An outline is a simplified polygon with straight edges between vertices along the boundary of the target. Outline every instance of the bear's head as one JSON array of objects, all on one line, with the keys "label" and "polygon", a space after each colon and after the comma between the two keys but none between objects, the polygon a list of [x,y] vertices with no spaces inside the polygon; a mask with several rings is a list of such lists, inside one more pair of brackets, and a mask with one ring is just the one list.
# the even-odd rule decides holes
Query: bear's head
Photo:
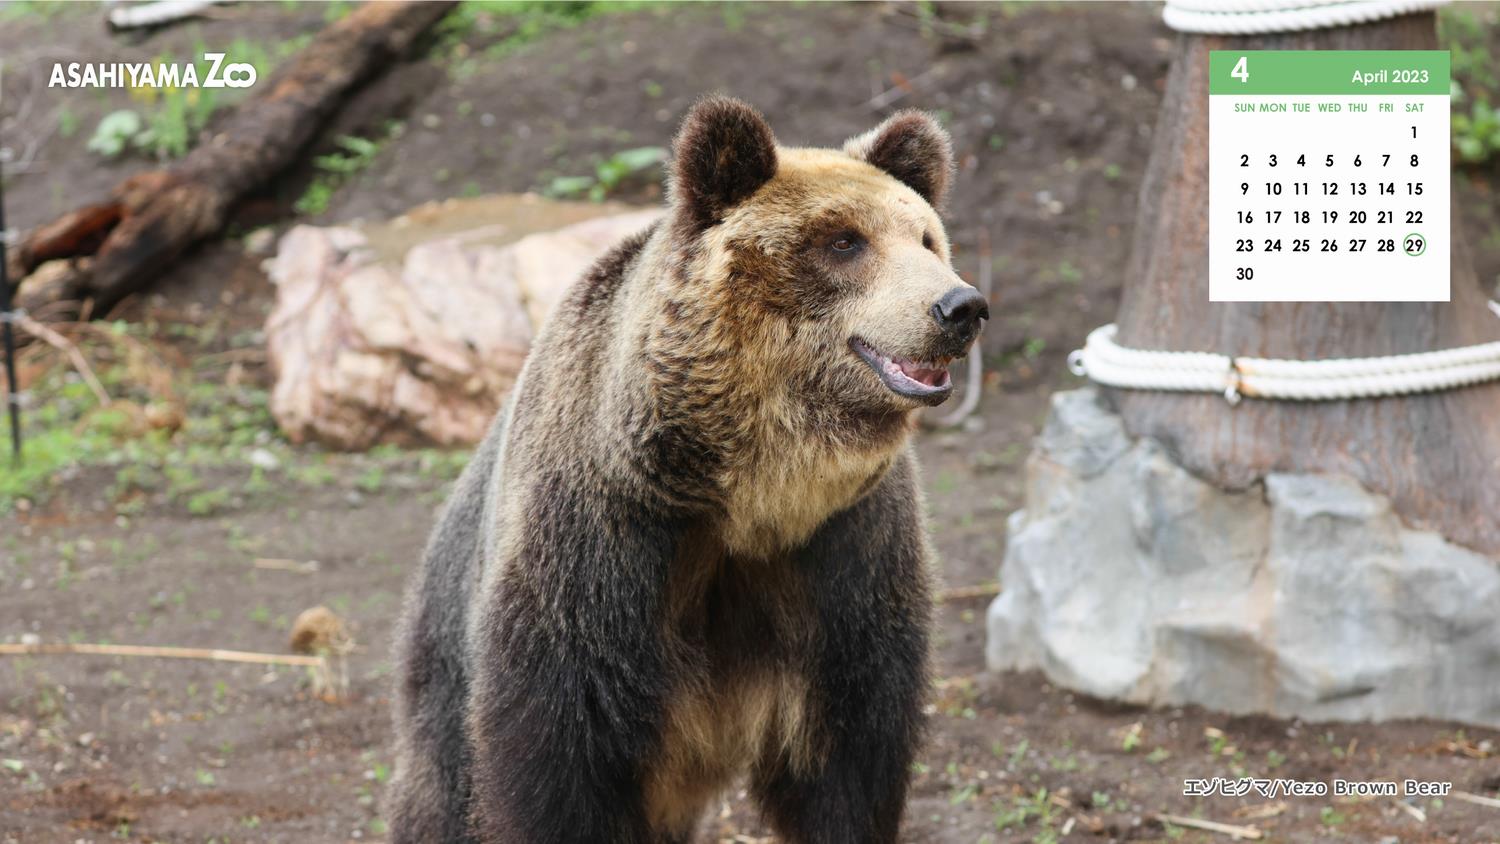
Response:
[{"label": "bear's head", "polygon": [[952,181],[953,157],[949,135],[930,117],[917,111],[900,112],[837,150],[779,148],[767,123],[749,105],[723,96],[702,100],[687,116],[674,144],[670,186],[670,241],[677,251],[661,320],[651,335],[658,362],[685,388],[722,399],[744,394],[771,408],[793,436],[812,424],[828,441],[879,438],[904,430],[915,408],[941,403],[952,392],[948,363],[967,353],[989,312],[984,298],[951,269],[949,242],[937,212]]}]

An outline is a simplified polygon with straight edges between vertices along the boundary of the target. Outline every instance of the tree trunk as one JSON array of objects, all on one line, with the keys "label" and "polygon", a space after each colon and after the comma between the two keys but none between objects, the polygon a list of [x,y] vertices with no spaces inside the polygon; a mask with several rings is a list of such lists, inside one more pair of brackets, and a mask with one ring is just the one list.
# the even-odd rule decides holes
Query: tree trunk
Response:
[{"label": "tree trunk", "polygon": [[[1299,359],[1370,356],[1439,350],[1500,339],[1500,321],[1486,309],[1486,297],[1474,274],[1457,213],[1453,213],[1450,303],[1210,303],[1208,288],[1208,53],[1216,49],[1436,49],[1435,18],[1425,13],[1354,27],[1253,37],[1179,35],[1156,135],[1156,146],[1143,183],[1136,233],[1118,320],[1120,344],[1143,349],[1207,351],[1230,355]],[[1349,475],[1388,498],[1405,521],[1492,556],[1500,556],[1500,382],[1409,397],[1316,402],[1246,400],[1233,407],[1219,396],[1108,389],[1131,434],[1159,439],[1186,469],[1227,489],[1245,488],[1272,472],[1329,472]]]},{"label": "tree trunk", "polygon": [[[172,167],[138,174],[117,185],[108,201],[82,207],[32,231],[14,250],[7,274],[17,286],[43,262],[60,258],[80,258],[67,273],[21,289],[17,304],[32,311],[59,302],[93,301],[93,315],[103,315],[126,296],[149,285],[166,266],[190,246],[222,229],[236,201],[296,161],[302,150],[358,84],[387,66],[453,7],[451,2],[370,2],[320,32],[311,43],[235,111],[219,130]],[[50,318],[71,316],[49,311]]]}]

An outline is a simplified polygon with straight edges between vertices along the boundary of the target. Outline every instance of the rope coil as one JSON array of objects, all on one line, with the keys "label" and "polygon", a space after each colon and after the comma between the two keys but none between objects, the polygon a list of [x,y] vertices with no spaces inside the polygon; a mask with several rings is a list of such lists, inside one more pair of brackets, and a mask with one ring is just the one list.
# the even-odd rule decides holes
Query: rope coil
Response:
[{"label": "rope coil", "polygon": [[1204,34],[1249,35],[1354,25],[1433,9],[1447,4],[1449,0],[1167,0],[1163,13],[1164,22],[1176,31]]},{"label": "rope coil", "polygon": [[1500,341],[1432,352],[1378,357],[1308,361],[1227,356],[1214,353],[1138,350],[1116,344],[1117,326],[1109,324],[1091,331],[1083,348],[1070,353],[1067,364],[1073,373],[1107,386],[1129,389],[1220,393],[1233,405],[1243,397],[1308,401],[1382,397],[1451,389],[1500,379]]}]

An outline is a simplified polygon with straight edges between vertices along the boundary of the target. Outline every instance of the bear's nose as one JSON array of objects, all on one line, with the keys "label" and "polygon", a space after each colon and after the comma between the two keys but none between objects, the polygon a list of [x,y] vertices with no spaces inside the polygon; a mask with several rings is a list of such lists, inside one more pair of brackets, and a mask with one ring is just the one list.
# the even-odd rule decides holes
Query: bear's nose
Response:
[{"label": "bear's nose", "polygon": [[945,332],[959,336],[965,342],[971,339],[978,330],[980,321],[990,317],[987,302],[980,292],[971,286],[963,285],[949,289],[932,308],[931,312],[938,324]]}]

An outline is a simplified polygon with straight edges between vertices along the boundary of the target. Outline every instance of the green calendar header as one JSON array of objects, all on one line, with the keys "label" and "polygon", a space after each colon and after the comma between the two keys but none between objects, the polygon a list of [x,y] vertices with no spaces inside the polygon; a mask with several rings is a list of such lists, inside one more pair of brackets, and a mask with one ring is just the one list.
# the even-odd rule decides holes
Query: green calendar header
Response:
[{"label": "green calendar header", "polygon": [[1450,55],[1448,51],[1241,51],[1210,51],[1210,95],[1450,95]]}]

